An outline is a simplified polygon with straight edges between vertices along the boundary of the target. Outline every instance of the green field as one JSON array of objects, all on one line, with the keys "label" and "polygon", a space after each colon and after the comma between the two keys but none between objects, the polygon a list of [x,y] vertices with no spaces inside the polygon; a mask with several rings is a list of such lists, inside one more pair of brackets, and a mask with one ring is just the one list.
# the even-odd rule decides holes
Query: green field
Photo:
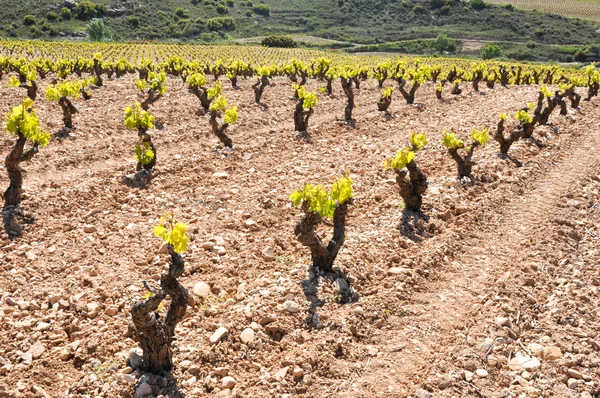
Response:
[{"label": "green field", "polygon": [[487,0],[487,2],[497,4],[511,4],[516,7],[527,10],[536,10],[540,12],[556,14],[567,17],[577,18],[600,21],[600,0]]}]

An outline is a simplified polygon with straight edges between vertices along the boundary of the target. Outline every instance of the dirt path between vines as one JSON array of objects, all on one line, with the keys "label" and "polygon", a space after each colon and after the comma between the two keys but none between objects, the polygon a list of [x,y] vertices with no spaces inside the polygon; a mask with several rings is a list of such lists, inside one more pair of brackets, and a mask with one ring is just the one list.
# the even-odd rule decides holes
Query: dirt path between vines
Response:
[{"label": "dirt path between vines", "polygon": [[[490,396],[469,382],[464,382],[464,373],[458,353],[471,343],[469,333],[472,328],[488,329],[482,325],[495,318],[481,307],[482,300],[498,287],[520,282],[518,276],[520,268],[540,257],[539,247],[533,248],[532,241],[543,239],[557,221],[565,198],[587,179],[600,180],[600,122],[598,128],[576,138],[567,144],[571,148],[562,150],[559,160],[533,183],[525,193],[514,198],[496,213],[492,212],[461,242],[456,261],[436,271],[437,277],[411,298],[407,313],[414,313],[404,325],[404,329],[392,327],[379,338],[384,342],[396,342],[394,347],[382,345],[382,351],[364,363],[364,367],[350,379],[330,389],[328,396],[355,396],[361,380],[378,380],[378,384],[388,383],[389,396],[405,397],[415,393],[415,387],[424,387],[417,390],[417,397],[455,396],[456,390],[437,391],[450,387],[467,386],[460,396]],[[483,355],[466,354],[466,357],[477,357],[477,368],[488,368],[482,360],[490,353],[491,348]],[[453,376],[438,374],[439,368],[447,369],[455,367]],[[526,396],[539,396],[539,390],[531,388]],[[557,389],[550,388],[551,396],[562,396]],[[520,338],[515,342],[525,348]],[[395,365],[390,366],[390,355]],[[500,387],[491,385],[492,390]],[[523,351],[531,354],[529,348]]]}]

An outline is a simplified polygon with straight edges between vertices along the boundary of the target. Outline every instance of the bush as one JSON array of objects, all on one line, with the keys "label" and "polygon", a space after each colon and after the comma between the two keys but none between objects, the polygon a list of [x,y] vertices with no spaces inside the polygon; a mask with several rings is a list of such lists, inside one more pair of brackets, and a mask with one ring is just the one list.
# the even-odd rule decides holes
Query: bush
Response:
[{"label": "bush", "polygon": [[54,21],[59,18],[57,13],[53,11],[49,11],[46,16],[46,19],[49,21]]},{"label": "bush", "polygon": [[532,41],[529,41],[526,43],[526,47],[532,49],[536,47],[536,43]]},{"label": "bush", "polygon": [[514,6],[511,4],[507,4],[503,6],[505,7],[504,8],[510,11],[514,11]]},{"label": "bush", "polygon": [[233,0],[227,0],[226,3],[228,7],[234,7],[235,3],[235,1]]},{"label": "bush", "polygon": [[426,9],[420,4],[416,4],[412,9],[412,12],[416,14],[422,14],[426,13]]},{"label": "bush", "polygon": [[457,44],[456,40],[451,39],[446,35],[440,33],[432,43],[432,48],[441,53],[447,52],[451,53],[455,52],[457,48]]},{"label": "bush", "polygon": [[266,37],[261,41],[261,45],[268,47],[287,48],[293,48],[297,47],[297,44],[292,38],[283,36],[275,36],[271,35]]},{"label": "bush", "polygon": [[486,7],[486,3],[482,0],[471,0],[470,5],[472,9],[476,10],[480,10],[485,8]]},{"label": "bush", "polygon": [[219,4],[216,9],[217,13],[222,14],[227,14],[229,12],[228,7],[222,4]]},{"label": "bush", "polygon": [[496,58],[500,57],[502,55],[502,51],[500,47],[498,45],[490,43],[486,43],[488,44],[484,45],[481,51],[481,57],[485,60]]},{"label": "bush", "polygon": [[71,10],[69,8],[65,7],[63,7],[60,12],[60,17],[64,20],[70,20],[72,16]]},{"label": "bush", "polygon": [[431,9],[438,9],[444,6],[445,4],[445,0],[431,0],[430,5]]},{"label": "bush", "polygon": [[175,11],[175,15],[179,17],[180,18],[186,18],[188,15],[188,10],[184,9],[185,8],[178,7]]},{"label": "bush", "polygon": [[36,20],[34,16],[32,15],[26,15],[23,19],[23,24],[26,26],[31,26],[36,24]]},{"label": "bush", "polygon": [[90,1],[81,1],[77,7],[77,18],[81,20],[88,20],[94,18],[103,16],[106,12],[106,7],[104,4],[100,4],[94,3]]},{"label": "bush", "polygon": [[88,39],[91,41],[108,41],[112,39],[112,32],[109,28],[105,26],[103,20],[99,18],[93,18],[88,24],[87,29]]},{"label": "bush", "polygon": [[583,50],[577,50],[574,55],[574,60],[577,62],[585,62],[587,58],[587,57]]},{"label": "bush", "polygon": [[265,4],[259,4],[261,3],[253,5],[253,9],[254,13],[261,15],[268,16],[270,15],[270,9],[269,5]]},{"label": "bush", "polygon": [[230,31],[235,29],[235,23],[232,17],[217,17],[208,19],[207,24],[207,28],[211,31]]},{"label": "bush", "polygon": [[450,14],[451,7],[447,5],[444,5],[440,10],[440,14],[446,16]]},{"label": "bush", "polygon": [[57,36],[59,32],[57,28],[53,26],[50,29],[48,34],[53,37]]},{"label": "bush", "polygon": [[139,26],[139,17],[135,16],[128,16],[127,19],[127,24],[132,27],[134,28],[138,28]]}]

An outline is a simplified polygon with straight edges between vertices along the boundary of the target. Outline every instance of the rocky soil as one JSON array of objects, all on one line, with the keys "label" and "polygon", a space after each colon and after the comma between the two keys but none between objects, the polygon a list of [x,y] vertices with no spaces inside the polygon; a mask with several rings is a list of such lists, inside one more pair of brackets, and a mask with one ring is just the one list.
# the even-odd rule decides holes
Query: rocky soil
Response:
[{"label": "rocky soil", "polygon": [[[567,116],[552,115],[551,125],[537,128],[534,140],[515,143],[510,159],[499,158],[495,141],[475,151],[475,181],[456,181],[456,166],[441,144],[442,130],[451,129],[465,139],[474,128],[495,128],[500,112],[512,114],[537,97],[538,86],[501,88],[476,93],[465,84],[463,94],[436,101],[431,83],[419,88],[416,106],[408,106],[396,92],[388,116],[376,110],[379,91],[375,82],[365,82],[357,96],[355,128],[341,121],[345,101],[338,83],[333,98],[321,94],[306,137],[293,132],[293,100],[289,82],[278,78],[264,93],[265,108],[253,104],[252,81],[241,81],[241,90],[224,89],[229,102],[239,106],[239,122],[230,131],[235,150],[223,150],[215,137],[209,136],[208,115],[197,115],[199,104],[178,79],[170,79],[168,94],[151,108],[160,128],[150,130],[157,149],[157,167],[148,185],[134,184],[136,134],[122,126],[123,107],[137,98],[133,77],[106,81],[90,101],[76,100],[75,130],[66,138],[56,138],[26,165],[21,238],[11,238],[3,226],[0,235],[0,397],[143,397],[147,396],[228,397],[595,397],[600,395],[599,289],[600,285],[600,99],[586,102]],[[138,345],[129,332],[130,308],[143,294],[142,280],[156,285],[169,259],[151,229],[168,210],[190,226],[191,238],[182,283],[193,293],[187,315],[176,331],[175,370],[165,377],[140,374]],[[340,303],[340,280],[310,268],[310,253],[296,241],[293,231],[302,213],[287,200],[291,192],[306,183],[328,184],[346,172],[354,180],[355,200],[349,211],[346,242],[335,264],[358,296],[353,303]],[[421,216],[404,212],[393,174],[383,169],[383,161],[407,144],[410,131],[427,132],[430,143],[416,158],[430,181]],[[61,108],[41,98],[36,105],[41,122],[54,133],[61,129]],[[3,84],[0,88],[0,110],[7,113],[25,94]],[[0,140],[0,153],[5,157],[13,142],[6,136]],[[0,187],[8,186],[6,174],[0,173]],[[333,226],[325,224],[320,232],[330,234]]]}]

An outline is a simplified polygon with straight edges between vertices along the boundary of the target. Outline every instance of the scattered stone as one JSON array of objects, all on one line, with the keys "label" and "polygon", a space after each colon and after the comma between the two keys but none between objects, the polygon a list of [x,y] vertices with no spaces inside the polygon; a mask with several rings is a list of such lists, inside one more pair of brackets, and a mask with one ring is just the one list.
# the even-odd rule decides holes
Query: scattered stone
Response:
[{"label": "scattered stone", "polygon": [[531,345],[530,343],[527,347],[531,353],[532,354],[536,356],[540,356],[541,355],[544,348],[545,347],[540,344],[536,343],[532,343]]},{"label": "scattered stone", "polygon": [[554,361],[559,359],[563,356],[562,355],[561,349],[555,346],[548,346],[550,347],[545,347],[542,351],[541,355],[543,360],[548,361]]},{"label": "scattered stone", "polygon": [[215,172],[214,174],[213,172],[213,177],[221,179],[225,179],[228,178],[228,173],[226,172]]},{"label": "scattered stone", "polygon": [[489,374],[485,369],[477,369],[475,373],[478,377],[482,378],[486,378],[490,375]]},{"label": "scattered stone", "polygon": [[132,369],[139,369],[142,367],[143,363],[143,356],[134,351],[131,351],[129,357],[129,364]]},{"label": "scattered stone", "polygon": [[247,344],[254,341],[255,337],[255,333],[253,329],[251,328],[247,328],[242,331],[240,335],[240,339],[242,343]]},{"label": "scattered stone", "polygon": [[567,382],[567,386],[571,389],[576,389],[579,384],[583,383],[583,381],[575,379],[576,378],[569,378]]},{"label": "scattered stone", "polygon": [[396,275],[407,274],[411,273],[412,270],[408,268],[392,267],[387,272],[388,275]]},{"label": "scattered stone", "polygon": [[153,394],[152,387],[146,383],[142,382],[135,391],[134,398],[143,398],[154,395]]},{"label": "scattered stone", "polygon": [[539,360],[535,357],[523,356],[516,356],[509,361],[509,367],[511,370],[520,371],[526,370],[529,371],[534,371],[540,368],[541,365]]},{"label": "scattered stone", "polygon": [[501,327],[506,327],[510,326],[510,322],[509,318],[503,317],[497,317],[496,320],[496,324]]},{"label": "scattered stone", "polygon": [[117,376],[117,380],[121,383],[125,383],[130,384],[128,383],[133,383],[136,381],[136,377],[134,375],[130,374],[120,374]]},{"label": "scattered stone", "polygon": [[454,380],[449,376],[443,376],[438,383],[438,387],[441,391],[442,390],[452,387],[454,383]]},{"label": "scattered stone", "polygon": [[211,291],[210,287],[207,283],[203,282],[199,282],[194,285],[193,289],[193,293],[197,296],[204,298],[208,296],[209,295]]},{"label": "scattered stone", "polygon": [[468,382],[472,382],[474,375],[474,373],[469,371],[465,371],[464,376],[465,380]]},{"label": "scattered stone", "polygon": [[287,366],[283,368],[276,373],[274,374],[274,378],[278,381],[284,380],[286,376],[289,369],[289,366]]},{"label": "scattered stone", "polygon": [[30,347],[29,351],[31,354],[33,359],[37,359],[41,357],[45,350],[45,347],[40,343],[42,342],[38,341]]},{"label": "scattered stone", "polygon": [[93,233],[97,232],[97,228],[93,225],[85,225],[83,228],[85,233]]},{"label": "scattered stone", "polygon": [[416,396],[419,398],[431,398],[432,394],[427,391],[423,389],[418,389],[416,392]]},{"label": "scattered stone", "polygon": [[224,327],[221,326],[214,332],[210,338],[210,342],[211,344],[215,344],[224,338],[228,335],[228,330]]},{"label": "scattered stone", "polygon": [[299,312],[300,308],[299,309],[299,304],[294,301],[288,300],[286,301],[285,301],[283,305],[284,309],[291,313],[295,313]]},{"label": "scattered stone", "polygon": [[222,388],[227,389],[233,389],[236,383],[236,381],[233,377],[229,376],[225,376],[227,377],[223,377],[222,382],[221,380]]},{"label": "scattered stone", "polygon": [[45,331],[49,329],[50,329],[51,325],[50,323],[42,322],[41,322],[36,326],[36,330],[41,331]]},{"label": "scattered stone", "polygon": [[571,378],[579,380],[583,380],[584,379],[584,375],[580,372],[574,369],[569,368],[567,371],[567,375]]},{"label": "scattered stone", "polygon": [[364,311],[362,307],[360,306],[358,306],[353,309],[353,312],[358,315],[363,315],[364,313]]},{"label": "scattered stone", "polygon": [[263,258],[267,261],[271,261],[275,260],[275,256],[274,249],[271,247],[266,247],[262,252],[262,254]]},{"label": "scattered stone", "polygon": [[206,250],[213,250],[214,246],[215,248],[215,243],[213,242],[208,241],[201,244],[201,248],[205,249]]},{"label": "scattered stone", "polygon": [[277,320],[277,317],[273,314],[269,314],[260,319],[259,323],[260,323],[261,326],[264,326],[273,322]]},{"label": "scattered stone", "polygon": [[299,378],[303,376],[304,374],[304,369],[298,366],[295,366],[293,370],[293,375],[295,378]]}]

